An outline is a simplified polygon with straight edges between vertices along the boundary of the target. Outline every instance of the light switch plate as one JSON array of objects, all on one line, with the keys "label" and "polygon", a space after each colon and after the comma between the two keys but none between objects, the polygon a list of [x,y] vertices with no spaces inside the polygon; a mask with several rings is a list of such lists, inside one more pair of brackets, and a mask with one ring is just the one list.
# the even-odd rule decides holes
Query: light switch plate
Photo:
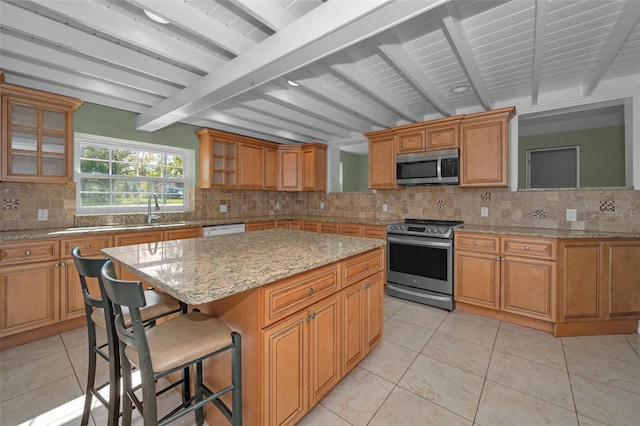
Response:
[{"label": "light switch plate", "polygon": [[488,207],[481,207],[481,217],[488,217],[489,213],[489,211]]},{"label": "light switch plate", "polygon": [[577,219],[577,210],[575,209],[566,209],[566,220],[569,221],[576,221]]},{"label": "light switch plate", "polygon": [[382,207],[382,211],[384,212],[388,212],[388,204],[383,204]]},{"label": "light switch plate", "polygon": [[227,212],[227,205],[225,204],[220,204],[220,212]]},{"label": "light switch plate", "polygon": [[324,209],[325,205],[324,202],[321,201],[320,204],[320,209]]},{"label": "light switch plate", "polygon": [[281,209],[281,205],[280,202],[276,202],[275,207],[275,209]]},{"label": "light switch plate", "polygon": [[38,209],[37,214],[37,220],[40,221],[44,221],[48,220],[48,209]]}]

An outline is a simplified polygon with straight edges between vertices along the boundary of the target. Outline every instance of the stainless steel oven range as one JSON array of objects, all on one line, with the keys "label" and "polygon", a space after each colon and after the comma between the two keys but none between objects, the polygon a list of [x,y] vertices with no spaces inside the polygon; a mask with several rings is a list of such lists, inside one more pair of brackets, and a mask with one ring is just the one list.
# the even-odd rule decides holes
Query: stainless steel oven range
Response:
[{"label": "stainless steel oven range", "polygon": [[453,288],[453,229],[463,226],[463,221],[454,221],[407,219],[403,222],[387,224],[387,291],[389,295],[445,309],[450,311],[454,309]]}]

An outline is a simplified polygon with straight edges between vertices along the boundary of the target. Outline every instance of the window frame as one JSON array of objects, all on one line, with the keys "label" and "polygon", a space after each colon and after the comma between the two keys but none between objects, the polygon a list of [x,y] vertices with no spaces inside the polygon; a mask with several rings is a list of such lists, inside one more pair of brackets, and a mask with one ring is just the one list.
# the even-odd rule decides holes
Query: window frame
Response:
[{"label": "window frame", "polygon": [[[194,164],[195,151],[190,149],[110,137],[79,133],[74,134],[74,181],[76,185],[76,214],[132,214],[147,213],[147,205],[125,206],[117,206],[81,207],[81,190],[82,186],[80,180],[83,178],[101,176],[112,178],[113,175],[99,175],[80,172],[80,147],[83,143],[94,144],[116,148],[143,150],[164,154],[179,155],[183,156],[183,177],[179,179],[171,179],[171,181],[183,183],[183,203],[179,205],[161,205],[160,213],[165,212],[188,212],[190,203],[189,194],[193,179],[192,172]],[[162,180],[167,178],[155,178],[132,176],[126,176],[126,180],[139,180],[143,181],[156,180]]]}]

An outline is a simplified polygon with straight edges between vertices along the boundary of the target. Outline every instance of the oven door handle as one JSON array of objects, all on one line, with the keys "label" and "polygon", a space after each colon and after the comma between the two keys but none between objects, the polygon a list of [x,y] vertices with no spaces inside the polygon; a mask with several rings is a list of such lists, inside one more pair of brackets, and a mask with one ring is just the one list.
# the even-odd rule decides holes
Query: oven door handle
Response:
[{"label": "oven door handle", "polygon": [[451,241],[435,241],[431,240],[425,241],[425,239],[414,238],[406,237],[394,237],[387,234],[387,242],[403,244],[420,246],[427,247],[440,247],[447,248],[451,247]]}]

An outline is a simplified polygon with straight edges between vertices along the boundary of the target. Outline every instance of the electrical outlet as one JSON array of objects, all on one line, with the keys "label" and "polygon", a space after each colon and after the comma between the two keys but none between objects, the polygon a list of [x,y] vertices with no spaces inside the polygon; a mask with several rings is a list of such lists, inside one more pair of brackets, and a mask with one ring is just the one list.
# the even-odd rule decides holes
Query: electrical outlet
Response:
[{"label": "electrical outlet", "polygon": [[320,209],[324,209],[325,205],[325,203],[321,201],[320,204]]},{"label": "electrical outlet", "polygon": [[383,204],[382,207],[382,211],[384,212],[388,212],[388,204]]},{"label": "electrical outlet", "polygon": [[276,202],[275,207],[275,209],[281,209],[281,205],[280,202]]},{"label": "electrical outlet", "polygon": [[220,212],[224,213],[227,212],[227,205],[225,204],[220,204]]},{"label": "electrical outlet", "polygon": [[576,221],[577,219],[577,210],[575,209],[566,209],[566,220],[569,221]]},{"label": "electrical outlet", "polygon": [[44,221],[48,220],[48,209],[38,209],[37,212],[37,220],[40,221]]},{"label": "electrical outlet", "polygon": [[488,207],[481,207],[481,213],[480,211],[481,217],[488,217],[489,213],[489,211]]}]

